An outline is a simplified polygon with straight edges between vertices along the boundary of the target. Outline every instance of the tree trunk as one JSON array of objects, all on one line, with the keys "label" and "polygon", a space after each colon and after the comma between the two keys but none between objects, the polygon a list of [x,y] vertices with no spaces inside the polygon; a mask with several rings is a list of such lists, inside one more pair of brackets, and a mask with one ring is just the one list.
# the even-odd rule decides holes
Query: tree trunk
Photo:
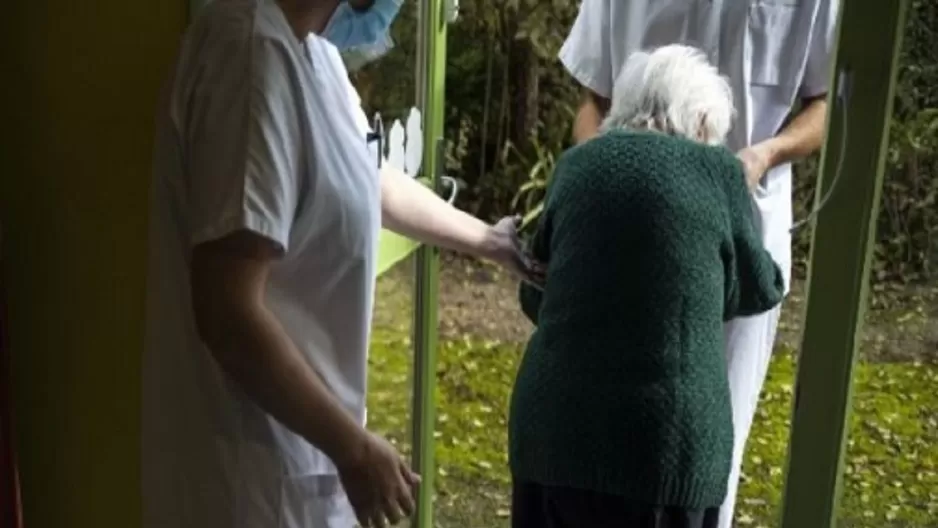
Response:
[{"label": "tree trunk", "polygon": [[510,69],[514,74],[512,90],[512,115],[509,139],[521,150],[527,150],[532,135],[538,122],[539,80],[539,59],[530,42],[523,40],[515,40],[512,45],[509,59]]}]

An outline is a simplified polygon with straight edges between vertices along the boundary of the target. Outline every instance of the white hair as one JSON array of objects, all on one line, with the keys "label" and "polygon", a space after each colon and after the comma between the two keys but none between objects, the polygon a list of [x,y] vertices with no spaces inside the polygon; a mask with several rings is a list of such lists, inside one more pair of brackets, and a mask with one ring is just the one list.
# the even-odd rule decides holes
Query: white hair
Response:
[{"label": "white hair", "polygon": [[682,45],[668,45],[650,51],[638,51],[629,56],[615,82],[610,111],[600,127],[602,131],[618,128],[648,129],[713,145],[723,144],[735,117],[732,89],[728,82],[708,60],[704,53],[693,47]]}]

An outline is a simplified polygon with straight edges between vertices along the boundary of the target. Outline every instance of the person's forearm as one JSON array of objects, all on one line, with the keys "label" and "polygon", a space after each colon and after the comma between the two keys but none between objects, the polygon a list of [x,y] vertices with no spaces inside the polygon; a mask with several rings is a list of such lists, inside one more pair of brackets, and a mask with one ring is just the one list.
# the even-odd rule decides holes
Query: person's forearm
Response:
[{"label": "person's forearm", "polygon": [[231,309],[213,319],[226,322],[210,324],[211,328],[201,332],[216,360],[227,373],[262,409],[326,454],[339,466],[351,463],[365,430],[335,399],[318,375],[306,361],[272,313],[258,302],[239,309]]},{"label": "person's forearm", "polygon": [[573,132],[574,140],[577,144],[582,143],[594,137],[598,134],[600,126],[609,108],[609,101],[591,91],[586,90],[583,97],[575,118]]},{"label": "person's forearm", "polygon": [[786,163],[793,162],[811,155],[820,150],[823,144],[826,126],[827,103],[825,97],[818,97],[807,103],[797,115],[774,137],[763,142],[769,156],[769,166],[774,167]]},{"label": "person's forearm", "polygon": [[381,169],[382,191],[382,223],[385,228],[423,243],[480,257],[486,257],[491,248],[487,248],[489,225],[475,217],[450,205],[422,183],[398,170],[386,165]]}]

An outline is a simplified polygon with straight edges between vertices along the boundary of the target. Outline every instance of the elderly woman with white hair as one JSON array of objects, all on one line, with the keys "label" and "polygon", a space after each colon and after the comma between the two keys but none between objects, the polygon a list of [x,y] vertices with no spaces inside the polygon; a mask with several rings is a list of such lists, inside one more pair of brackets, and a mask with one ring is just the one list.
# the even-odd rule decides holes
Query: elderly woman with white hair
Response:
[{"label": "elderly woman with white hair", "polygon": [[701,52],[681,45],[630,55],[615,86],[610,113],[599,136],[563,153],[549,187],[544,212],[531,246],[536,257],[547,264],[547,281],[543,289],[521,285],[521,307],[536,326],[526,349],[510,405],[510,464],[514,481],[512,517],[515,528],[708,528],[716,525],[719,508],[725,496],[733,446],[732,415],[723,344],[723,321],[769,310],[782,301],[784,286],[781,272],[762,246],[755,228],[743,167],[731,151],[722,146],[734,116],[731,89]]}]

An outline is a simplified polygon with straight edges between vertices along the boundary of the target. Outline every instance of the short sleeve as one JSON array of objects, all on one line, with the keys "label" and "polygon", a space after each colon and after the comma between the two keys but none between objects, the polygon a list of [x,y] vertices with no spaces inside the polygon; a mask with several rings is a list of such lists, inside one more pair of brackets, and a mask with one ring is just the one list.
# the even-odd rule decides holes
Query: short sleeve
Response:
[{"label": "short sleeve", "polygon": [[303,131],[299,120],[302,91],[295,64],[282,43],[258,37],[246,40],[231,39],[230,43],[202,44],[197,68],[188,85],[185,99],[176,103],[184,106],[185,123],[182,132],[187,192],[185,205],[190,244],[194,245],[220,238],[240,230],[249,230],[271,240],[287,251],[304,166]]},{"label": "short sleeve", "polygon": [[559,53],[559,59],[571,75],[584,87],[605,98],[611,98],[614,79],[610,43],[610,17],[609,0],[582,0],[577,18]]},{"label": "short sleeve", "polygon": [[818,11],[809,45],[806,67],[800,90],[801,97],[817,97],[827,93],[832,75],[832,62],[836,45],[838,17],[839,0],[819,0]]}]

